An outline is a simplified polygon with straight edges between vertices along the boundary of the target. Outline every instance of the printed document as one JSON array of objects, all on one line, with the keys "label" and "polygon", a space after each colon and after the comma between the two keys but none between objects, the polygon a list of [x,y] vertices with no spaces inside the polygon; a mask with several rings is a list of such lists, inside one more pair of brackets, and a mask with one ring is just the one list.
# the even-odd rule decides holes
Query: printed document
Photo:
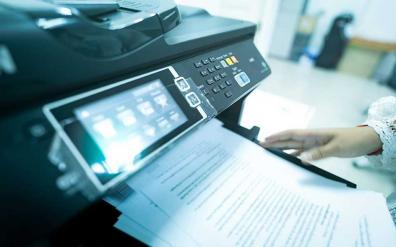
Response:
[{"label": "printed document", "polygon": [[300,168],[270,153],[253,143],[223,128],[215,120],[193,133],[156,161],[131,179],[128,184],[141,196],[139,200],[121,203],[118,207],[123,214],[120,223],[124,222],[124,226],[138,222],[141,231],[145,229],[151,231],[152,235],[147,238],[160,239],[152,245],[161,241],[172,246],[194,245],[203,246],[396,246],[396,232],[386,207],[384,197],[375,193],[350,189],[339,183],[334,182]]}]

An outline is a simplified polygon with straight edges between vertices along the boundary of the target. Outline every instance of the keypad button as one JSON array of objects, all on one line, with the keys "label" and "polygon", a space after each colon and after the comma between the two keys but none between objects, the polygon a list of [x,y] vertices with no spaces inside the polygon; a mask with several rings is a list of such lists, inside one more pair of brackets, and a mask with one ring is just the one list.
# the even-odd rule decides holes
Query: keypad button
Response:
[{"label": "keypad button", "polygon": [[220,60],[221,65],[225,68],[229,66],[228,65],[223,59],[221,62]]},{"label": "keypad button", "polygon": [[220,65],[215,65],[215,69],[218,70],[222,69],[222,66]]},{"label": "keypad button", "polygon": [[231,86],[232,84],[230,81],[226,80],[225,82],[227,86]]},{"label": "keypad button", "polygon": [[246,83],[249,83],[250,81],[250,80],[246,73],[242,73],[241,76],[242,80]]},{"label": "keypad button", "polygon": [[225,96],[228,98],[232,97],[232,92],[231,91],[227,91],[226,93],[225,91]]},{"label": "keypad button", "polygon": [[216,71],[214,67],[211,67],[207,69],[209,71],[207,72],[214,73]]},{"label": "keypad button", "polygon": [[204,89],[201,91],[205,94],[203,95],[208,95],[209,93],[210,92],[206,89]]},{"label": "keypad button", "polygon": [[234,64],[239,62],[235,56],[232,56],[231,59],[232,60]]},{"label": "keypad button", "polygon": [[220,92],[220,89],[216,86],[212,88],[212,91],[216,94]]},{"label": "keypad button", "polygon": [[215,57],[211,57],[209,58],[210,62],[215,62],[216,60],[216,58]]},{"label": "keypad button", "polygon": [[194,66],[197,68],[199,68],[203,66],[204,65],[200,62],[196,62],[195,64],[194,62]]},{"label": "keypad button", "polygon": [[224,72],[219,75],[223,78],[225,78],[227,75],[227,73]]},{"label": "keypad button", "polygon": [[206,76],[210,73],[206,70],[204,70],[200,72],[202,76]]},{"label": "keypad button", "polygon": [[240,87],[244,87],[246,85],[250,83],[250,78],[248,76],[245,72],[242,72],[238,74],[234,76],[234,77],[236,81],[239,85]]},{"label": "keypad button", "polygon": [[210,63],[211,62],[207,59],[203,59],[202,62],[205,66],[206,65]]},{"label": "keypad button", "polygon": [[225,60],[228,65],[230,66],[234,64],[234,63],[231,58],[226,58],[226,60]]},{"label": "keypad button", "polygon": [[214,78],[216,82],[217,81],[221,80],[221,76],[220,75],[216,75]]},{"label": "keypad button", "polygon": [[206,81],[208,85],[212,85],[215,81],[211,78],[209,79],[206,80]]},{"label": "keypad button", "polygon": [[222,89],[225,89],[227,86],[226,87],[225,83],[220,83],[219,87]]}]

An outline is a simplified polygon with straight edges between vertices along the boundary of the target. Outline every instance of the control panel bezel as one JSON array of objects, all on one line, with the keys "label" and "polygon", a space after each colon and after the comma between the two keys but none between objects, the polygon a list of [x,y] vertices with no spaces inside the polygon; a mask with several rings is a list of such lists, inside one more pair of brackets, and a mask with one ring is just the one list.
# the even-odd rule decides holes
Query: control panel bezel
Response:
[{"label": "control panel bezel", "polygon": [[[66,164],[73,172],[83,173],[83,177],[78,178],[80,185],[83,181],[87,184],[85,193],[88,198],[94,198],[110,189],[126,179],[149,163],[149,162],[174,142],[195,127],[206,120],[208,116],[202,108],[200,104],[192,104],[190,99],[192,93],[199,99],[196,93],[183,89],[185,92],[180,89],[178,82],[188,83],[184,78],[180,76],[172,66],[160,69],[97,89],[61,100],[44,106],[43,109],[45,115],[56,131],[57,136],[59,137],[76,161],[74,164]],[[78,141],[78,137],[72,135],[65,127],[63,122],[73,116],[76,107],[107,97],[144,84],[155,80],[160,79],[166,88],[183,112],[187,118],[187,121],[149,147],[147,150],[144,150],[145,154],[134,166],[134,170],[124,171],[105,183],[102,183],[91,169],[80,149],[82,146]],[[84,191],[85,188],[79,188]],[[195,102],[198,101],[193,98]]]}]

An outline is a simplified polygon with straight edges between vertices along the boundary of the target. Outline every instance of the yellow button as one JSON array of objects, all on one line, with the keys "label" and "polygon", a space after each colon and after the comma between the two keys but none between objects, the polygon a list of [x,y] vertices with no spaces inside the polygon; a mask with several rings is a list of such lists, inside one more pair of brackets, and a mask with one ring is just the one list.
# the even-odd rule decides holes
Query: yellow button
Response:
[{"label": "yellow button", "polygon": [[234,64],[231,58],[227,58],[226,61],[228,65],[233,65]]},{"label": "yellow button", "polygon": [[231,58],[234,63],[238,63],[238,61],[235,56],[232,56]]}]

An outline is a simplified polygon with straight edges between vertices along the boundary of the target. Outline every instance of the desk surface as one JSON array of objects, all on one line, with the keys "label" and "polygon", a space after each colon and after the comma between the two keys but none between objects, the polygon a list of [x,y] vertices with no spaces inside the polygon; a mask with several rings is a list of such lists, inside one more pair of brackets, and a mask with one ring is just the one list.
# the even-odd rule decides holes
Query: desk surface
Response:
[{"label": "desk surface", "polygon": [[[329,71],[304,67],[290,62],[272,59],[268,61],[273,71],[272,74],[258,89],[309,105],[314,106],[316,110],[308,126],[310,128],[348,127],[357,125],[363,122],[366,117],[366,112],[370,104],[380,97],[392,95],[396,96],[396,92],[387,87],[380,85],[374,81]],[[396,174],[392,174],[374,169],[358,169],[352,165],[352,159],[343,159],[332,158],[316,162],[316,165],[337,175],[357,184],[359,188],[373,190],[387,195],[396,189]]]},{"label": "desk surface", "polygon": [[357,37],[353,37],[351,40],[350,44],[353,45],[364,48],[374,50],[385,52],[389,52],[396,51],[396,43],[389,43],[376,41],[364,39],[364,38]]}]

